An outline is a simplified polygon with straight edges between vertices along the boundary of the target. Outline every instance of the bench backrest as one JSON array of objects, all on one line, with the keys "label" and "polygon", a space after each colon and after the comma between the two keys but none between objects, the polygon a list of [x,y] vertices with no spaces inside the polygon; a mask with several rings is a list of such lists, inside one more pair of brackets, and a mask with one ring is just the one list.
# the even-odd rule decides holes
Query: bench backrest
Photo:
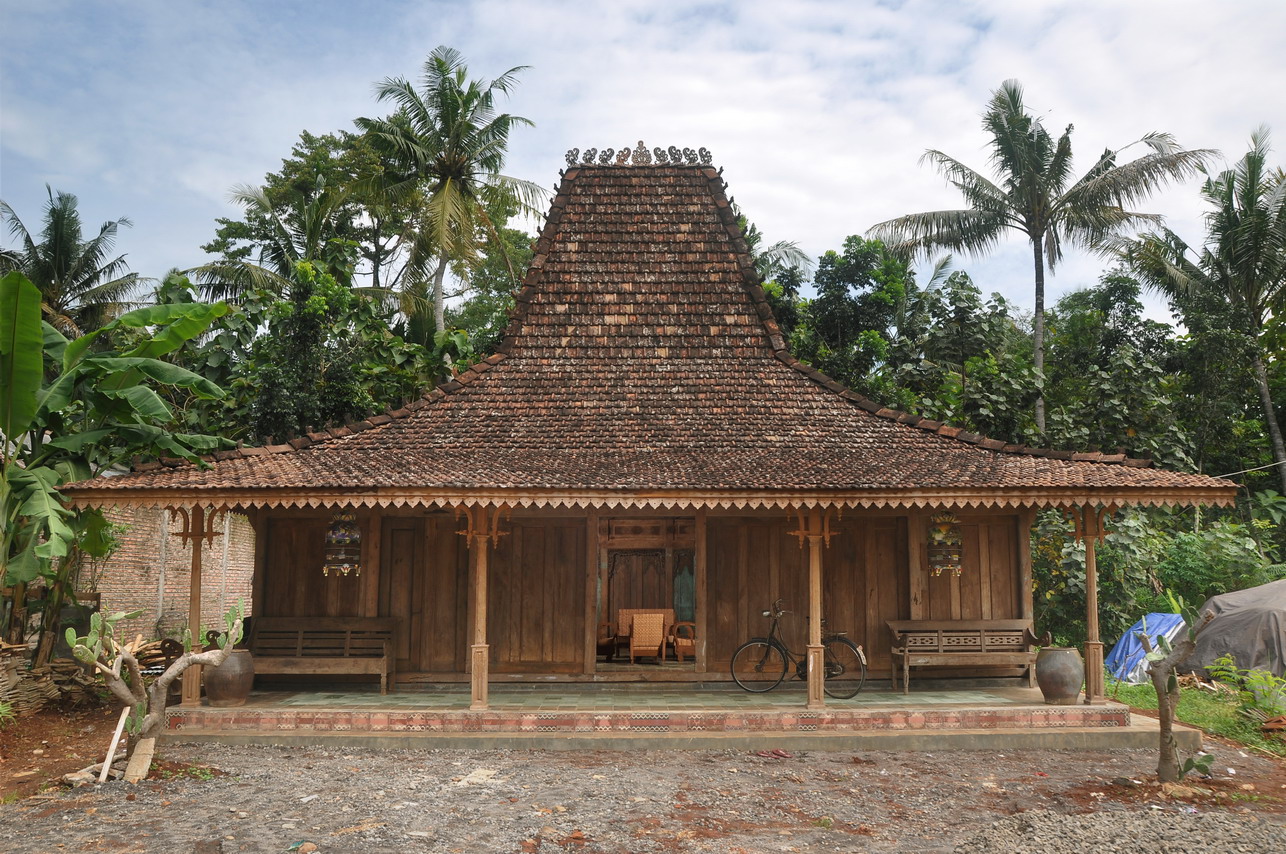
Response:
[{"label": "bench backrest", "polygon": [[391,648],[396,622],[394,618],[360,618],[254,617],[252,623],[249,644],[252,654],[268,657],[354,657],[373,658],[384,657]]},{"label": "bench backrest", "polygon": [[1029,650],[1034,640],[1031,634],[1031,620],[1010,620],[939,621],[931,620],[888,621],[887,624],[895,636],[894,647],[916,652],[932,652],[943,653],[1012,652]]},{"label": "bench backrest", "polygon": [[675,621],[675,609],[657,609],[618,609],[616,631],[618,635],[625,636],[631,633],[634,616],[644,614],[659,614],[663,616],[663,631],[668,631]]}]

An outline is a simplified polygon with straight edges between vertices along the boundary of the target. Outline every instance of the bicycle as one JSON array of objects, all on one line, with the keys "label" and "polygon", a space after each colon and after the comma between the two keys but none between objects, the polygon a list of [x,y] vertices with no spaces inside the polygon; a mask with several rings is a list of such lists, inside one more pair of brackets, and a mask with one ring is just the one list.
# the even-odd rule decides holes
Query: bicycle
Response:
[{"label": "bicycle", "polygon": [[[784,600],[778,599],[762,615],[773,620],[768,635],[750,639],[737,648],[731,659],[731,670],[734,681],[744,690],[755,693],[770,692],[782,683],[790,665],[794,665],[797,679],[807,679],[807,657],[791,652],[781,638],[779,624],[782,617],[790,612],[782,608]],[[824,619],[822,625],[824,656],[824,692],[834,699],[850,699],[863,688],[866,676],[866,657],[861,647],[844,636],[845,632],[827,632]]]}]

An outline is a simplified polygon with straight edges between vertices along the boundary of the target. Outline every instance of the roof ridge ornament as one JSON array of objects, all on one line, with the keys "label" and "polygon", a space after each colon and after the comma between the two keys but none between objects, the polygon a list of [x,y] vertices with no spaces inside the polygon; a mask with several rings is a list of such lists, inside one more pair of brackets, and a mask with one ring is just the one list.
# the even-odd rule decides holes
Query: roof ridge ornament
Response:
[{"label": "roof ridge ornament", "polygon": [[680,148],[676,146],[648,148],[643,141],[639,140],[636,147],[625,146],[619,150],[612,148],[599,149],[591,147],[587,149],[571,148],[564,154],[568,167],[598,165],[602,166],[615,165],[712,165],[712,154],[705,146],[695,150],[689,147]]}]

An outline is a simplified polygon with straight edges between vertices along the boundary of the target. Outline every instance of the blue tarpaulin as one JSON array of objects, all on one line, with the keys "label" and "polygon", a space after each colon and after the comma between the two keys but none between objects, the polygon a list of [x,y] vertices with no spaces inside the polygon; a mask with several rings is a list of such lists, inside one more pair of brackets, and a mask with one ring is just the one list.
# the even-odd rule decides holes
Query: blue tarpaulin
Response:
[{"label": "blue tarpaulin", "polygon": [[1115,645],[1105,661],[1106,670],[1117,679],[1132,684],[1141,684],[1149,681],[1146,672],[1145,652],[1138,637],[1145,629],[1155,649],[1158,637],[1163,636],[1172,642],[1185,624],[1182,615],[1170,613],[1150,613],[1131,627]]}]

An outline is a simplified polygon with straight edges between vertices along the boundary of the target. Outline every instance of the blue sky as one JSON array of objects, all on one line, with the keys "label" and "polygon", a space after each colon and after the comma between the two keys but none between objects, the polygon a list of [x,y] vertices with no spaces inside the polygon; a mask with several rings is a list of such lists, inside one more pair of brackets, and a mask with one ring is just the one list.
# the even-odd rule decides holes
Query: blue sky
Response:
[{"label": "blue sky", "polygon": [[[1153,130],[1171,130],[1186,146],[1218,148],[1232,161],[1242,154],[1251,129],[1262,122],[1277,131],[1279,163],[1286,161],[1286,63],[1280,41],[1286,30],[1286,3],[1270,0],[1222,3],[1151,0],[1131,2],[767,2],[562,2],[539,0],[329,2],[285,0],[0,0],[6,47],[0,58],[0,196],[35,230],[48,185],[79,195],[86,224],[126,215],[135,222],[117,241],[134,269],[146,277],[201,263],[217,217],[237,215],[227,191],[278,168],[302,130],[320,133],[351,127],[353,117],[386,113],[371,95],[375,81],[391,76],[415,77],[428,52],[441,43],[459,48],[476,76],[491,77],[514,65],[530,65],[508,108],[537,122],[514,133],[507,173],[553,187],[567,149],[630,144],[708,146],[741,207],[771,240],[795,240],[814,257],[884,219],[913,211],[955,207],[955,193],[916,160],[926,148],[939,148],[980,169],[986,166],[985,138],[977,118],[991,91],[1006,77],[1024,82],[1028,103],[1052,129],[1075,124],[1074,145],[1082,170],[1105,146],[1117,147]],[[988,260],[957,259],[982,287],[1031,307],[1030,256],[1016,235]],[[1200,238],[1200,208],[1193,184],[1157,195],[1149,207],[1192,241]],[[1052,296],[1094,282],[1103,262],[1072,252],[1051,282]]]}]

